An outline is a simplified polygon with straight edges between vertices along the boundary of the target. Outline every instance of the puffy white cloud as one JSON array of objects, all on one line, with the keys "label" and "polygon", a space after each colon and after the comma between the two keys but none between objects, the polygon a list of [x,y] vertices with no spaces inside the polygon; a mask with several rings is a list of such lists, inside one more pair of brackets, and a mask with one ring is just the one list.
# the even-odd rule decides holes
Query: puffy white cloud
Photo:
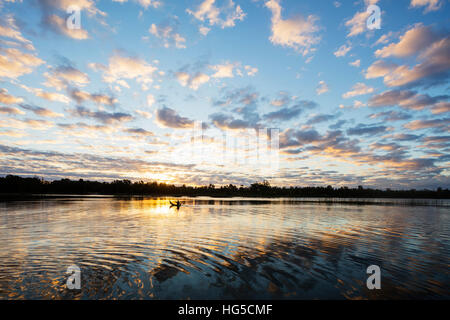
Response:
[{"label": "puffy white cloud", "polygon": [[181,85],[185,87],[187,86],[192,89],[194,90],[198,90],[198,88],[202,85],[206,83],[210,80],[210,77],[206,74],[201,72],[197,72],[194,74],[190,74],[186,72],[182,71],[178,72],[176,72],[175,75]]},{"label": "puffy white cloud", "polygon": [[86,74],[71,66],[60,66],[55,68],[51,68],[49,72],[45,72],[43,76],[47,79],[43,84],[48,87],[52,87],[58,90],[66,89],[70,85],[84,86],[90,82],[89,78]]},{"label": "puffy white cloud", "polygon": [[17,42],[27,50],[35,50],[34,46],[33,46],[32,42],[24,37],[19,29],[13,16],[9,14],[7,14],[0,18],[0,35],[3,37],[9,38]]},{"label": "puffy white cloud", "polygon": [[146,9],[149,7],[157,8],[161,6],[163,3],[161,1],[153,0],[137,0],[138,3]]},{"label": "puffy white cloud", "polygon": [[316,89],[316,93],[319,95],[323,94],[329,91],[329,87],[326,83],[326,82],[322,80],[323,81],[320,81]]},{"label": "puffy white cloud", "polygon": [[383,77],[385,84],[390,87],[397,86],[414,86],[423,85],[428,86],[440,83],[445,83],[449,76],[450,64],[450,57],[448,53],[450,50],[450,38],[445,38],[435,42],[421,53],[418,57],[419,63],[412,67],[405,65],[399,65],[392,63],[388,63],[381,60],[374,62],[368,69],[366,73],[366,79]]},{"label": "puffy white cloud", "polygon": [[[226,5],[222,7],[217,7],[215,4],[216,0],[204,0],[197,8],[196,10],[187,9],[186,11],[193,16],[198,20],[204,22],[208,22],[210,26],[218,25],[223,29],[227,27],[231,27],[235,26],[236,21],[243,21],[246,15],[243,11],[240,6],[235,4],[232,0],[228,0]],[[201,27],[200,32],[205,35],[210,31],[203,28],[205,27]]]},{"label": "puffy white cloud", "polygon": [[281,15],[282,9],[280,4],[280,0],[270,0],[265,3],[266,7],[270,9],[272,13],[271,23],[272,23],[270,40],[273,44],[292,48],[303,55],[306,55],[314,51],[313,46],[320,42],[320,36],[317,35],[319,28],[316,23],[318,19],[315,15],[310,15],[305,19],[302,17],[298,17],[284,20]]},{"label": "puffy white cloud", "polygon": [[70,99],[66,96],[64,94],[52,92],[47,92],[40,88],[34,88],[28,87],[24,85],[20,85],[22,88],[38,97],[46,100],[51,101],[61,102],[67,104],[70,102]]},{"label": "puffy white cloud", "polygon": [[345,22],[345,25],[350,29],[348,35],[347,33],[347,37],[351,37],[356,36],[366,31],[367,27],[366,29],[367,19],[369,18],[370,14],[365,11],[361,12],[358,12],[350,19]]},{"label": "puffy white cloud", "polygon": [[152,118],[152,114],[149,112],[143,110],[137,109],[135,110],[136,114],[137,114],[142,117],[148,119]]},{"label": "puffy white cloud", "polygon": [[88,65],[95,70],[99,70],[103,71],[103,81],[110,83],[116,82],[122,85],[125,79],[136,79],[140,83],[146,84],[153,82],[152,75],[158,69],[142,59],[134,57],[129,57],[115,54],[109,58],[109,63],[107,66],[100,64],[92,63]]},{"label": "puffy white cloud", "polygon": [[203,26],[200,26],[199,29],[200,34],[203,34],[201,35],[206,36],[209,32],[211,29],[207,27]]},{"label": "puffy white cloud", "polygon": [[371,87],[370,87],[363,83],[356,83],[352,88],[352,90],[347,92],[342,95],[343,98],[349,98],[357,96],[362,95],[368,94],[373,92],[375,90]]},{"label": "puffy white cloud", "polygon": [[19,97],[16,97],[12,95],[8,94],[8,90],[3,88],[0,88],[0,102],[6,104],[14,104],[23,102],[23,98]]},{"label": "puffy white cloud", "polygon": [[156,100],[155,101],[155,97],[151,94],[148,94],[146,100],[147,102],[147,106],[150,107],[154,104]]},{"label": "puffy white cloud", "polygon": [[429,86],[445,82],[449,78],[450,64],[450,57],[448,53],[450,50],[450,39],[447,32],[440,34],[436,33],[429,27],[418,24],[405,32],[400,38],[399,42],[390,44],[381,49],[377,50],[375,54],[379,57],[388,58],[388,57],[403,58],[408,58],[414,56],[419,63],[411,67],[408,65],[399,65],[395,63],[386,62],[382,60],[375,61],[368,69],[366,73],[366,79],[383,77],[385,85],[391,86]]},{"label": "puffy white cloud", "polygon": [[356,67],[360,67],[360,64],[361,62],[359,58],[358,60],[356,60],[352,62],[349,63],[349,65]]},{"label": "puffy white cloud", "polygon": [[252,76],[257,75],[255,74],[259,71],[258,68],[249,66],[250,65],[247,65],[243,68],[247,71],[247,75],[250,76]]},{"label": "puffy white cloud", "polygon": [[76,40],[84,40],[89,38],[89,36],[88,32],[84,29],[80,28],[81,29],[75,29],[77,28],[71,29],[67,28],[66,21],[66,20],[54,14],[50,15],[48,15],[45,19],[45,23],[49,26],[56,32]]},{"label": "puffy white cloud", "polygon": [[62,11],[66,11],[70,6],[76,6],[81,10],[85,11],[90,15],[95,15],[106,16],[106,13],[98,9],[95,5],[95,1],[91,0],[38,0],[42,5],[48,8],[54,8],[58,9]]},{"label": "puffy white cloud", "polygon": [[186,48],[186,39],[176,32],[174,26],[161,24],[161,25],[152,24],[149,29],[149,33],[155,36],[163,41],[164,47],[169,48],[170,46],[174,46],[179,49]]},{"label": "puffy white cloud", "polygon": [[419,24],[405,32],[405,34],[400,37],[400,41],[397,43],[393,43],[378,50],[375,52],[375,56],[384,58],[392,56],[395,57],[406,57],[414,55],[426,48],[438,39],[438,35],[434,33],[431,27]]},{"label": "puffy white cloud", "polygon": [[351,47],[349,44],[348,46],[344,44],[344,45],[341,46],[338,50],[334,52],[334,55],[337,57],[342,57],[346,55],[351,49]]},{"label": "puffy white cloud", "polygon": [[443,1],[439,0],[411,0],[411,7],[417,8],[418,7],[426,7],[424,11],[426,13],[433,11],[439,10],[442,6],[443,5]]},{"label": "puffy white cloud", "polygon": [[44,63],[44,61],[32,54],[24,53],[16,48],[0,48],[0,78],[6,78],[15,79],[25,74],[31,73],[34,68]]},{"label": "puffy white cloud", "polygon": [[217,78],[233,78],[234,76],[233,69],[237,66],[236,63],[232,63],[228,62],[224,64],[209,66],[216,72],[210,77]]}]

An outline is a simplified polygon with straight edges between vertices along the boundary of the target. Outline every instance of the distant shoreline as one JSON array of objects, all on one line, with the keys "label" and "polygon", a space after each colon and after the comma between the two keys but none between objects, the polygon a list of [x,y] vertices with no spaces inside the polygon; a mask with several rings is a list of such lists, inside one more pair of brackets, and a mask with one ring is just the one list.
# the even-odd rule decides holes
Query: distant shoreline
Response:
[{"label": "distant shoreline", "polygon": [[283,187],[271,186],[268,181],[254,183],[249,186],[242,186],[228,185],[217,187],[213,185],[195,187],[183,185],[177,186],[163,183],[125,180],[118,180],[111,182],[88,181],[83,179],[75,180],[65,179],[50,181],[39,178],[25,178],[17,176],[10,175],[0,178],[0,199],[4,200],[13,199],[21,199],[33,197],[84,197],[137,197],[141,196],[152,197],[196,197],[231,198],[235,197],[250,198],[264,198],[268,199],[279,198],[297,198],[376,199],[450,199],[450,190],[439,188],[435,190],[395,190],[387,189],[383,190],[360,187],[356,188],[340,187],[335,189],[331,186],[323,187]]}]

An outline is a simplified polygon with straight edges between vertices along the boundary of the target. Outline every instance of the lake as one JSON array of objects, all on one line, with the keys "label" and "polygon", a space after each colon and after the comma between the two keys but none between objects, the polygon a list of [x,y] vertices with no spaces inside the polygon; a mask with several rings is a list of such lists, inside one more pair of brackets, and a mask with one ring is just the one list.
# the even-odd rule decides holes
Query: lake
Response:
[{"label": "lake", "polygon": [[[246,199],[180,198],[184,206],[169,208],[169,198],[135,198],[58,196],[24,201],[0,201],[0,299],[405,299],[450,299],[450,200],[355,199]],[[367,269],[371,265],[378,265],[381,271],[381,290],[369,290],[366,285]],[[80,267],[81,290],[69,290],[66,286],[68,267],[73,265]]]}]

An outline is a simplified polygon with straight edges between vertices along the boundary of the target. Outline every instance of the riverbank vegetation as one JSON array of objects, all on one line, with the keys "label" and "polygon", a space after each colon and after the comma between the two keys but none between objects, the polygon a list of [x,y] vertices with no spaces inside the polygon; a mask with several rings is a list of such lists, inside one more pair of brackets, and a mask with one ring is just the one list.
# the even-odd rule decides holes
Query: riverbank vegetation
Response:
[{"label": "riverbank vegetation", "polygon": [[77,180],[63,179],[50,181],[35,177],[22,177],[11,175],[0,177],[0,193],[5,194],[79,194],[120,195],[190,196],[240,197],[326,197],[349,198],[417,198],[450,199],[450,190],[439,188],[435,190],[395,190],[387,189],[383,190],[360,187],[354,188],[343,187],[335,188],[331,186],[321,187],[283,187],[273,186],[267,181],[253,183],[249,186],[243,186],[229,185],[217,187],[213,185],[196,187],[183,185],[177,186],[165,183],[123,180],[117,180],[110,182],[89,181],[81,179]]}]

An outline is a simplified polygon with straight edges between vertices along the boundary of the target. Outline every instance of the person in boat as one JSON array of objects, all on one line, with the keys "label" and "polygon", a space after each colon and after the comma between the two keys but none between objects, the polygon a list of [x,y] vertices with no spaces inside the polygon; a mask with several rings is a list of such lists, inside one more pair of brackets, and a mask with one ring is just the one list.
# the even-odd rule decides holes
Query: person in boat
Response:
[{"label": "person in boat", "polygon": [[169,201],[171,205],[172,206],[176,206],[178,210],[180,208],[181,204],[179,200],[178,199],[176,203],[172,203],[169,199]]}]

